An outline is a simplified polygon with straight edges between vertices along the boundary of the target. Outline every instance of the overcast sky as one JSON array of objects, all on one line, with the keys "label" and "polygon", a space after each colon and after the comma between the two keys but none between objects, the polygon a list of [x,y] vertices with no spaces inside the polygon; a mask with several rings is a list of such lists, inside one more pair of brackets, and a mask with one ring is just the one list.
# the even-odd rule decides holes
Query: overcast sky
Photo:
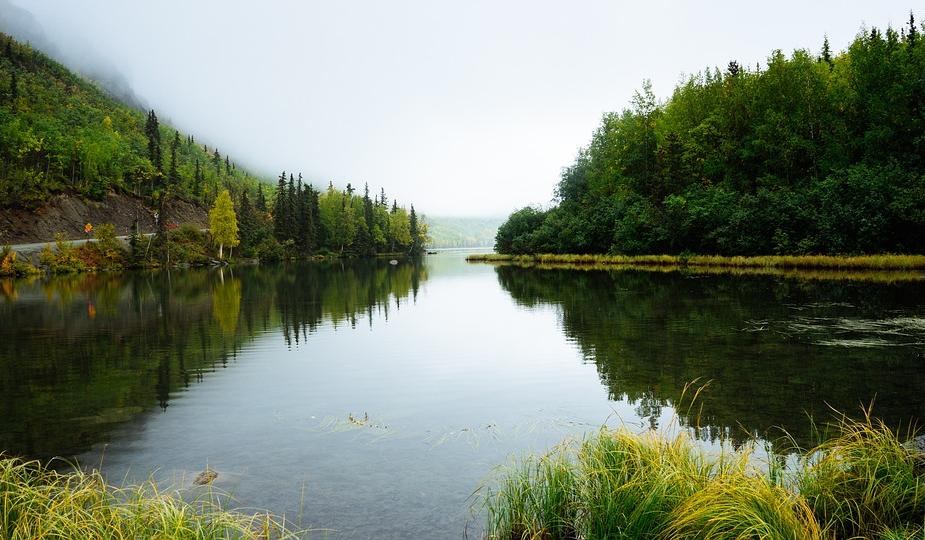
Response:
[{"label": "overcast sky", "polygon": [[593,1],[347,1],[233,1],[11,0],[32,13],[64,55],[94,55],[109,61],[160,115],[262,174],[272,175],[283,169],[301,171],[317,185],[369,182],[372,190],[384,186],[388,195],[431,215],[503,215],[528,203],[548,204],[560,171],[588,141],[603,112],[623,109],[642,80],[649,77],[660,100],[668,96],[682,74],[727,64],[731,58],[753,67],[774,49],[819,48],[826,33],[834,49],[843,49],[862,26],[900,26],[907,20],[910,3],[889,0],[741,2]]}]

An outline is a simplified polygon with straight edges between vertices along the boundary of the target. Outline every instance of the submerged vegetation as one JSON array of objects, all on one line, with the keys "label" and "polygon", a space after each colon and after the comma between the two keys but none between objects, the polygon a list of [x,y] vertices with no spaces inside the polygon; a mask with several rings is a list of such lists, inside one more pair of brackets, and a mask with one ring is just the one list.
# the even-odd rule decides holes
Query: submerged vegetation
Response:
[{"label": "submerged vegetation", "polygon": [[607,114],[574,163],[564,169],[556,191],[556,206],[546,209],[528,207],[514,212],[498,230],[495,248],[502,254],[550,253],[679,254],[687,252],[719,255],[913,253],[925,252],[925,83],[925,43],[920,26],[911,15],[902,30],[865,28],[843,52],[833,54],[826,39],[819,54],[799,49],[789,56],[774,50],[764,66],[749,67],[732,60],[723,72],[712,68],[686,79],[665,102],[658,101],[646,82],[628,110]]},{"label": "submerged vegetation", "polygon": [[162,492],[154,482],[120,488],[107,485],[98,471],[85,472],[78,469],[72,472],[60,473],[36,461],[26,462],[0,455],[0,537],[11,540],[22,540],[38,538],[85,538],[108,539],[136,538],[187,539],[219,539],[296,538],[296,533],[287,530],[283,521],[268,514],[251,515],[223,509],[216,494],[209,490],[207,498],[186,503],[177,493]]},{"label": "submerged vegetation", "polygon": [[579,443],[564,444],[545,456],[526,458],[502,474],[499,484],[486,492],[487,534],[490,538],[543,538],[547,539],[606,538],[648,539],[711,538],[766,538],[799,540],[862,538],[921,538],[925,521],[925,454],[904,444],[902,435],[866,414],[862,421],[840,417],[837,437],[802,453],[794,467],[785,468],[774,459],[769,463],[761,463],[753,456],[754,444],[713,454],[695,447],[684,432],[673,437],[652,431],[639,435],[624,429],[602,431]]}]

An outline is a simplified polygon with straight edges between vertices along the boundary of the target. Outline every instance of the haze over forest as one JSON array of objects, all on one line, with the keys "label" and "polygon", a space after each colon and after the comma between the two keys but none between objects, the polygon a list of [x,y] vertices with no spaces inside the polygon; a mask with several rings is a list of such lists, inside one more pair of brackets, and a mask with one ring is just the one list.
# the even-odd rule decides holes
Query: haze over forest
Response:
[{"label": "haze over forest", "polygon": [[257,6],[222,2],[140,4],[97,1],[66,3],[49,0],[0,0],[0,26],[98,81],[123,101],[157,109],[161,116],[272,179],[281,167],[302,172],[314,184],[386,186],[394,197],[412,202],[427,215],[502,216],[526,203],[548,205],[562,168],[571,162],[605,112],[624,109],[644,79],[651,79],[656,97],[666,99],[680,76],[737,60],[742,65],[764,64],[769,50],[820,49],[823,33],[836,51],[846,46],[857,32],[859,20],[869,26],[901,26],[910,6],[901,2],[785,2],[744,8],[733,1],[667,9],[664,1],[633,5],[586,1],[569,7],[551,2],[470,2],[456,7],[420,2],[363,3],[354,5],[276,2]]}]

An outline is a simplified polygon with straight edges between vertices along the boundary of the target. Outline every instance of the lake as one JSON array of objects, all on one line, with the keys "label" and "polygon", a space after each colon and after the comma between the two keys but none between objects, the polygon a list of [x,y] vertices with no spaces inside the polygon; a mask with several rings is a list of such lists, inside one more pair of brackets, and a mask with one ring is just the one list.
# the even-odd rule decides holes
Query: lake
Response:
[{"label": "lake", "polygon": [[[219,472],[215,486],[233,495],[237,507],[271,510],[300,527],[317,529],[311,538],[454,538],[478,536],[477,491],[516,455],[544,451],[568,437],[580,437],[603,426],[623,424],[636,431],[690,427],[702,445],[737,444],[756,437],[775,448],[785,431],[801,445],[816,441],[813,424],[873,403],[874,413],[894,424],[916,422],[925,412],[925,280],[888,282],[765,276],[699,275],[675,272],[555,270],[465,263],[464,252],[448,251],[413,262],[364,261],[64,277],[27,281],[0,281],[0,451],[43,459],[60,456],[101,468],[112,483],[137,482],[152,476],[164,486],[184,488],[207,466]],[[693,406],[689,403],[690,385],[705,386]]]}]

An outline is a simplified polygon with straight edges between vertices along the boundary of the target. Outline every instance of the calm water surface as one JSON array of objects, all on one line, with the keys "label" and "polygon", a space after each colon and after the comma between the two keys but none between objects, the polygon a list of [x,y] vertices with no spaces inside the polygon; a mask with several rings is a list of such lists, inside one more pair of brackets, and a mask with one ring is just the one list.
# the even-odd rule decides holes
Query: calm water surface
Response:
[{"label": "calm water surface", "polygon": [[[112,482],[145,480],[150,474],[163,484],[184,488],[206,465],[220,472],[216,486],[233,494],[237,506],[268,509],[303,527],[322,528],[312,538],[456,538],[476,535],[481,521],[471,516],[472,493],[514,455],[543,451],[563,439],[622,422],[639,431],[680,422],[693,425],[704,446],[756,436],[773,441],[785,427],[801,443],[813,441],[807,414],[825,420],[833,409],[851,411],[874,400],[876,413],[892,422],[917,421],[925,410],[925,281],[886,284],[752,277],[535,269],[465,264],[462,252],[445,252],[415,263],[308,264],[146,274],[82,276],[41,281],[0,281],[0,451],[32,457],[73,456],[86,465],[100,465]],[[696,419],[677,403],[686,383],[712,381],[701,396]]]}]

